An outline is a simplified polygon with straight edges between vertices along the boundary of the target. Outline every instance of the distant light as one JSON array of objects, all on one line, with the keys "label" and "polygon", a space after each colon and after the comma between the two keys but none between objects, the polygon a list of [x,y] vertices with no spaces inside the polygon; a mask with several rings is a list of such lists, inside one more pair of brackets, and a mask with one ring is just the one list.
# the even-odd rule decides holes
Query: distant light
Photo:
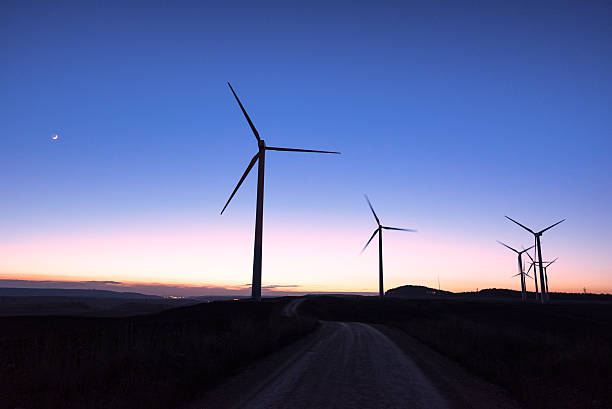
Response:
[{"label": "distant light", "polygon": [[51,139],[53,140],[57,140],[59,137],[59,133],[58,135],[57,133],[53,135]]}]

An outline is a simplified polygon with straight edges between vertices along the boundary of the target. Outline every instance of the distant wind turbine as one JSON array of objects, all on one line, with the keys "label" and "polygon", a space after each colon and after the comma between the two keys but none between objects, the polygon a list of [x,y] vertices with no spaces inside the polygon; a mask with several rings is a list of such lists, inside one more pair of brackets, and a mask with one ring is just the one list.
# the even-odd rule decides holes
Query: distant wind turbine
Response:
[{"label": "distant wind turbine", "polygon": [[543,304],[548,302],[548,293],[544,291],[544,284],[545,280],[544,271],[542,264],[542,258],[541,243],[540,238],[544,232],[561,223],[567,219],[564,219],[538,232],[536,232],[507,216],[504,216],[508,219],[526,230],[534,235],[535,241],[535,250],[537,253],[537,258],[539,261],[539,268],[541,288],[541,301]]},{"label": "distant wind turbine", "polygon": [[[545,290],[546,293],[549,294],[548,280],[547,273],[547,268],[552,264],[558,260],[558,257],[553,260],[554,261],[546,262],[542,262],[544,271],[544,283],[542,286]],[[534,267],[536,263],[532,261],[530,268]],[[535,267],[534,270],[535,272]]]},{"label": "distant wind turbine", "polygon": [[520,276],[521,284],[521,290],[522,302],[526,302],[526,289],[525,274],[523,266],[522,258],[522,254],[534,247],[533,245],[527,249],[523,249],[521,252],[511,247],[500,241],[496,241],[500,244],[511,250],[516,253],[517,253],[518,257],[518,266],[519,272],[516,276]]},{"label": "distant wind turbine", "polygon": [[340,152],[288,148],[272,147],[266,146],[264,141],[260,136],[254,125],[230,83],[228,81],[228,85],[232,92],[258,143],[258,151],[251,160],[246,169],[222,210],[221,215],[223,213],[255,163],[259,160],[258,167],[257,199],[256,212],[255,232],[252,287],[252,299],[256,301],[261,301],[262,236],[263,230],[263,211],[265,154],[267,150],[278,151],[305,152],[321,153],[340,154]]},{"label": "distant wind turbine", "polygon": [[362,250],[362,254],[378,232],[379,236],[379,295],[381,299],[384,297],[383,272],[383,267],[382,232],[384,230],[394,230],[411,232],[415,232],[418,230],[391,227],[381,225],[380,221],[374,210],[369,198],[365,194],[365,198],[373,214],[378,226]]},{"label": "distant wind turbine", "polygon": [[544,266],[545,278],[546,284],[546,288],[547,294],[549,293],[548,288],[549,288],[548,285],[547,268],[552,264],[558,260],[558,257],[552,261],[546,264],[546,266]]}]

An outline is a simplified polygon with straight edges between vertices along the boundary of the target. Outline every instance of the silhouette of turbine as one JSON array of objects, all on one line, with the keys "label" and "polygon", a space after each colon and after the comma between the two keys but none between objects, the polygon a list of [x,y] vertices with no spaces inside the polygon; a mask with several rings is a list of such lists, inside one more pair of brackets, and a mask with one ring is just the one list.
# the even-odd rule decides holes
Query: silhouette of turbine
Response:
[{"label": "silhouette of turbine", "polygon": [[[534,278],[527,273],[529,272],[523,272],[523,276],[526,277],[528,277],[532,279]],[[512,275],[511,278],[513,278],[520,275],[521,274],[514,274],[516,275]],[[525,286],[526,288],[526,283]],[[526,291],[527,293],[527,290]]]},{"label": "silhouette of turbine", "polygon": [[264,181],[265,154],[267,150],[277,151],[304,152],[321,153],[340,154],[340,152],[336,152],[316,150],[289,148],[271,147],[266,145],[264,141],[260,136],[254,125],[230,83],[227,83],[251,129],[258,143],[258,151],[253,157],[248,165],[246,170],[238,182],[221,212],[221,215],[227,207],[248,174],[258,160],[258,170],[257,197],[254,249],[252,288],[252,299],[256,301],[261,301],[261,288],[262,246],[263,217]]},{"label": "silhouette of turbine", "polygon": [[522,302],[526,302],[526,291],[525,274],[523,266],[522,258],[522,254],[534,247],[533,245],[527,249],[523,249],[521,252],[507,245],[500,241],[496,241],[500,244],[511,250],[516,253],[517,253],[518,257],[518,266],[519,272],[516,276],[520,276],[521,284],[521,290]]},{"label": "silhouette of turbine", "polygon": [[547,296],[548,298],[549,290],[548,279],[547,272],[547,268],[552,264],[558,260],[558,257],[553,260],[554,261],[549,262],[545,262],[546,264],[544,267],[545,285]]},{"label": "silhouette of turbine", "polygon": [[544,271],[541,261],[542,261],[542,255],[540,238],[542,234],[546,231],[559,224],[566,220],[566,218],[538,232],[536,232],[505,215],[506,218],[528,231],[534,235],[535,241],[535,251],[537,251],[537,259],[539,259],[539,268],[541,288],[541,301],[543,304],[548,302],[548,294],[544,288],[544,284],[545,280]]},{"label": "silhouette of turbine", "polygon": [[[542,262],[544,271],[544,284],[541,286],[544,287],[547,294],[549,290],[548,287],[547,268],[556,261],[558,260],[558,257],[553,260],[554,261],[546,262]],[[532,262],[530,267],[528,271],[529,272],[533,266],[535,273],[535,264],[537,263],[532,260]]]},{"label": "silhouette of turbine", "polygon": [[411,232],[415,232],[418,230],[391,227],[381,225],[380,221],[374,210],[372,205],[367,195],[364,195],[367,202],[373,214],[378,226],[366,244],[363,248],[361,252],[365,251],[365,250],[377,233],[379,234],[379,295],[381,299],[384,297],[383,272],[383,263],[382,240],[382,230],[394,230]]}]

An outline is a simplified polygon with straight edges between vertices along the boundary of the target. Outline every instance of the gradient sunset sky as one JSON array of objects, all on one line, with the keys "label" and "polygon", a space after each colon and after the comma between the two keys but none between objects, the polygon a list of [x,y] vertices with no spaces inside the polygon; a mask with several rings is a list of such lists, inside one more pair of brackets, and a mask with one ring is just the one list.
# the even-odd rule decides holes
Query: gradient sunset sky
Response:
[{"label": "gradient sunset sky", "polygon": [[368,193],[383,224],[418,229],[418,233],[385,232],[385,288],[408,284],[433,286],[455,291],[494,287],[520,289],[515,255],[495,242],[499,239],[514,247],[531,246],[533,237],[504,218],[504,214],[538,230],[566,217],[566,221],[542,236],[543,259],[560,258],[549,271],[550,291],[612,292],[612,5],[604,1],[250,2],[185,2],[3,1],[0,6],[0,43],[2,48],[0,115],[0,279],[97,281],[239,288],[251,280],[252,269],[256,171],[251,174],[222,217],[218,214],[258,146],[226,83],[231,82],[268,145],[342,151],[341,156],[278,152],[267,153],[262,285],[278,285],[302,291],[377,291],[377,242],[360,255],[360,251],[376,226],[362,194]]}]

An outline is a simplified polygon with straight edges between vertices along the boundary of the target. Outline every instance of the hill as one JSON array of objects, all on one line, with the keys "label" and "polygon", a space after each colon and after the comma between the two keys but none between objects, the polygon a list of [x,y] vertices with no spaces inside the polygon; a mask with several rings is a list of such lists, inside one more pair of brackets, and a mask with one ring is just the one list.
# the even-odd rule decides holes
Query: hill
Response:
[{"label": "hill", "polygon": [[435,289],[429,287],[423,286],[408,285],[404,285],[399,287],[388,290],[385,294],[389,296],[409,298],[434,297],[432,296],[449,296],[454,295],[454,293],[447,291]]},{"label": "hill", "polygon": [[35,296],[58,297],[83,297],[106,298],[142,299],[161,299],[162,297],[153,295],[149,295],[133,292],[119,292],[107,290],[85,289],[68,289],[46,288],[0,288],[0,297],[31,297]]},{"label": "hill", "polygon": [[[439,298],[443,297],[452,298],[460,298],[465,299],[469,298],[486,299],[521,299],[520,291],[494,288],[490,289],[484,289],[472,292],[461,292],[457,293],[435,289],[423,286],[405,285],[388,290],[385,294],[392,297],[407,298]],[[554,301],[578,301],[601,302],[612,302],[612,294],[574,293],[550,292],[550,298]],[[528,292],[527,295],[528,300],[534,300],[536,295],[532,292]]]}]

